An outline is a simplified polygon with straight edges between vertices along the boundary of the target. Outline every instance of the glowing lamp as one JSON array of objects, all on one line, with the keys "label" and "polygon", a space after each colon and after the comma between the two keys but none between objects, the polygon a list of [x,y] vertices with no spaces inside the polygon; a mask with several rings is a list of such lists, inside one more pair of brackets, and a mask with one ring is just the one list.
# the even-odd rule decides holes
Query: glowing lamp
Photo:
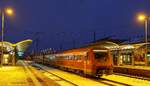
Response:
[{"label": "glowing lamp", "polygon": [[13,10],[10,8],[6,8],[5,12],[7,13],[5,14],[12,15],[13,14]]},{"label": "glowing lamp", "polygon": [[139,22],[140,21],[144,21],[146,19],[146,15],[142,14],[139,14],[138,17]]}]

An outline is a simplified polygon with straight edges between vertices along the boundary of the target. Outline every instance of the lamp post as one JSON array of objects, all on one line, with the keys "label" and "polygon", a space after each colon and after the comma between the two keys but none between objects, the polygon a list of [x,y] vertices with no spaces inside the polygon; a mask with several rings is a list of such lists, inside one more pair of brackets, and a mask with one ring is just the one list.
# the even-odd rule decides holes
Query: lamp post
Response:
[{"label": "lamp post", "polygon": [[2,9],[1,12],[1,17],[2,21],[1,19],[2,23],[1,36],[2,37],[1,40],[1,66],[3,65],[3,61],[4,47],[4,42],[3,44],[4,38],[4,32],[5,18],[5,13],[9,15],[12,15],[13,14],[13,10],[10,8],[4,8],[6,9]]},{"label": "lamp post", "polygon": [[[148,20],[150,19],[147,15],[143,14],[139,14],[138,17],[139,22],[140,21],[144,21],[144,25],[145,33],[145,38],[146,48],[145,55],[145,59],[147,59],[147,52],[148,46],[147,48],[148,38]],[[146,65],[147,65],[147,64],[146,63]]]}]

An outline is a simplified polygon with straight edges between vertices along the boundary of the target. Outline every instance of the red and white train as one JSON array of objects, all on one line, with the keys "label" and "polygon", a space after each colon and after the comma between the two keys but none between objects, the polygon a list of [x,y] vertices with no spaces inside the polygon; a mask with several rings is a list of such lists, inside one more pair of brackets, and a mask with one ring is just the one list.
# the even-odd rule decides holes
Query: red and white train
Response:
[{"label": "red and white train", "polygon": [[73,49],[64,51],[59,53],[47,55],[43,55],[35,56],[34,58],[35,62],[47,64],[51,66],[52,66],[69,71],[72,71],[81,74],[89,75],[98,77],[103,75],[104,74],[108,75],[113,73],[113,65],[111,52],[108,49],[104,48],[79,48],[77,49]]}]

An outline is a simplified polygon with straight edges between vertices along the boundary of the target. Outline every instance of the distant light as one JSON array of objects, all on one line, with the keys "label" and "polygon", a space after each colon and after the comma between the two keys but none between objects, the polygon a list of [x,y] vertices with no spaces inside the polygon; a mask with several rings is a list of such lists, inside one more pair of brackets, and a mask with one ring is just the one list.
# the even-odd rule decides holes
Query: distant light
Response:
[{"label": "distant light", "polygon": [[143,14],[139,14],[138,17],[139,22],[140,21],[144,21],[146,19],[146,15],[142,13]]},{"label": "distant light", "polygon": [[4,58],[8,58],[9,56],[9,54],[4,54]]},{"label": "distant light", "polygon": [[134,49],[135,47],[131,45],[125,45],[124,47],[123,45],[121,49]]},{"label": "distant light", "polygon": [[107,52],[107,50],[92,50],[95,52]]},{"label": "distant light", "polygon": [[15,52],[10,52],[11,55],[15,54],[13,53]]},{"label": "distant light", "polygon": [[12,8],[6,8],[6,10],[5,10],[8,15],[13,15],[13,11]]},{"label": "distant light", "polygon": [[148,57],[150,57],[150,54],[147,54]]},{"label": "distant light", "polygon": [[18,52],[18,56],[23,56],[24,53],[22,52]]}]

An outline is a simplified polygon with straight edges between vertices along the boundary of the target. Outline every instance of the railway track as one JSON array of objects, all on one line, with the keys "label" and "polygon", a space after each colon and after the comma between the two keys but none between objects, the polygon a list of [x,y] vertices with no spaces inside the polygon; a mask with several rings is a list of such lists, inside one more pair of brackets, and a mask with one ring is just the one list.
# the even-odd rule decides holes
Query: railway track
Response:
[{"label": "railway track", "polygon": [[113,73],[116,75],[118,75],[128,77],[138,79],[150,81],[150,78],[138,76],[131,75],[118,73]]},{"label": "railway track", "polygon": [[42,86],[42,85],[38,80],[34,74],[32,72],[28,65],[29,64],[27,64],[23,61],[21,61],[22,64],[24,68],[27,75],[28,76],[29,76],[28,80],[30,83],[31,84],[34,86]]},{"label": "railway track", "polygon": [[133,86],[125,83],[124,83],[113,80],[105,79],[106,78],[101,78],[99,79],[95,79],[97,80],[93,79],[96,81],[100,83],[103,83],[109,86]]},{"label": "railway track", "polygon": [[[123,78],[121,77],[126,78],[129,78],[127,80],[131,81],[129,80],[132,79],[133,81],[133,78],[136,83],[140,83],[142,81],[146,81],[146,83],[149,82],[149,79],[144,78],[140,77],[136,77],[128,75],[123,74],[119,74],[115,73],[115,74],[112,75],[115,76],[119,77],[121,78],[114,78],[116,79],[107,78],[110,76],[106,77],[108,76],[104,77],[98,78],[89,78],[78,75],[82,78],[82,77],[85,78],[92,80],[94,83],[94,81],[100,83],[96,85],[96,86],[100,84],[104,84],[104,86],[132,86],[136,84],[134,83],[133,85],[132,82],[127,83],[129,82],[121,80],[119,80]],[[44,70],[44,72],[46,72],[50,74],[58,77],[63,80],[67,82],[69,81],[70,84],[70,81],[72,85],[75,86],[83,86],[79,84],[77,82],[77,85],[75,81],[75,83],[71,82],[72,81],[68,79],[66,80],[65,78],[61,78],[63,77],[58,74],[59,75],[57,75],[48,71],[49,69],[48,70],[46,66],[42,66],[39,68],[40,67],[36,67],[40,69],[38,70]],[[69,72],[69,73],[74,74],[74,73]],[[142,80],[139,82],[137,81]],[[140,85],[135,85],[138,86]],[[93,86],[95,86],[94,84]]]},{"label": "railway track", "polygon": [[59,76],[58,75],[48,71],[48,70],[45,69],[39,66],[31,65],[34,67],[38,70],[42,72],[43,74],[47,76],[51,79],[55,81],[57,83],[61,85],[63,81],[63,85],[64,84],[68,86],[80,86],[68,80],[66,80],[66,79]]},{"label": "railway track", "polygon": [[[109,84],[111,85],[109,86],[134,86],[132,85],[136,86],[140,86],[144,85],[142,86],[149,86],[150,83],[148,78],[135,76],[123,74],[116,74],[116,73],[112,75],[112,77],[107,76],[109,77],[104,77],[103,79],[103,77],[100,79],[95,81],[101,82],[101,80],[104,80],[105,82],[105,80],[110,82],[118,84],[118,85]],[[140,85],[138,85],[140,84],[138,83],[142,84]]]},{"label": "railway track", "polygon": [[[124,83],[125,82],[121,82],[114,80],[112,80],[104,78],[88,78],[86,79],[90,79],[99,83],[100,84],[105,84],[107,86],[132,86],[132,85]],[[37,66],[35,67],[39,70],[43,70],[42,71],[50,74],[51,77],[52,75],[58,77],[62,80],[63,80],[72,84],[72,86],[81,86],[78,84],[74,83],[69,80],[67,80],[64,78],[60,77],[60,76],[48,71],[48,69],[44,69],[41,65],[41,67]],[[69,73],[70,73],[70,72],[69,71]],[[84,78],[85,78],[85,77],[84,76]]]},{"label": "railway track", "polygon": [[[94,78],[95,81],[107,84],[110,86],[133,86],[133,85],[125,83],[118,81],[105,78],[99,78],[101,79],[96,80],[98,79],[95,80]],[[150,78],[143,77],[130,75],[117,73],[112,74],[114,75],[123,77],[127,77],[137,80],[150,81]],[[102,82],[105,81],[107,82]],[[111,82],[113,83],[110,83]],[[138,83],[139,83],[139,82],[138,81]],[[117,85],[114,85],[115,84]]]}]

